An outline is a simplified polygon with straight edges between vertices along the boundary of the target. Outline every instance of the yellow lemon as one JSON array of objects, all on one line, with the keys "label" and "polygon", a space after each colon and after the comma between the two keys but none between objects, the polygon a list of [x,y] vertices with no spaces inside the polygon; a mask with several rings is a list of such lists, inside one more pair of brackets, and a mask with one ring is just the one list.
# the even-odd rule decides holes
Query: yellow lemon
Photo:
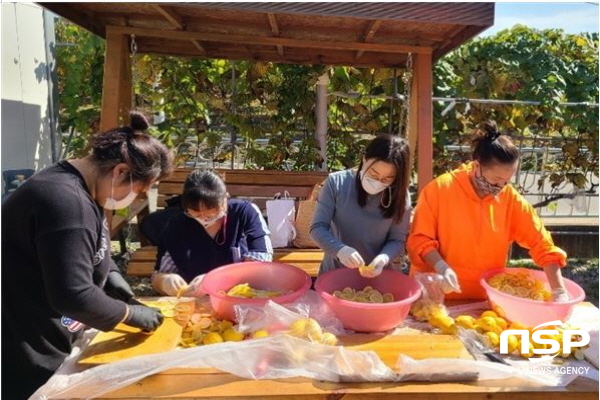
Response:
[{"label": "yellow lemon", "polygon": [[308,339],[315,342],[322,342],[323,332],[321,327],[317,321],[311,318],[309,318],[306,324],[305,330],[305,334]]},{"label": "yellow lemon", "polygon": [[476,320],[474,317],[467,315],[461,315],[457,317],[455,321],[456,325],[460,326],[467,329],[475,329],[476,324]]},{"label": "yellow lemon", "polygon": [[257,339],[266,337],[270,336],[269,332],[265,330],[258,330],[253,333],[252,336],[253,339]]},{"label": "yellow lemon", "polygon": [[447,327],[441,328],[442,332],[443,333],[449,335],[455,335],[457,332],[457,328],[455,324],[453,324]]},{"label": "yellow lemon", "polygon": [[219,322],[219,325],[218,330],[223,331],[225,331],[233,327],[233,323],[231,321],[227,320],[223,320]]},{"label": "yellow lemon", "polygon": [[508,335],[508,352],[509,354],[514,352],[515,350],[519,349],[520,343],[519,339],[514,335]]},{"label": "yellow lemon", "polygon": [[324,332],[322,336],[322,343],[326,345],[336,346],[338,340],[336,336],[333,334],[329,332]]},{"label": "yellow lemon", "polygon": [[498,334],[494,332],[488,331],[489,332],[485,332],[484,335],[487,339],[492,347],[495,348],[499,345],[499,336]]},{"label": "yellow lemon", "polygon": [[244,338],[244,334],[240,332],[233,328],[230,328],[223,332],[222,337],[224,341],[233,341],[237,342],[238,341],[242,341]]},{"label": "yellow lemon", "polygon": [[219,333],[215,332],[209,332],[204,336],[203,340],[203,344],[207,345],[212,344],[220,343],[223,342],[223,338]]},{"label": "yellow lemon", "polygon": [[301,337],[305,336],[305,334],[307,327],[308,319],[304,318],[302,318],[293,322],[290,326],[288,333],[289,334],[296,337]]},{"label": "yellow lemon", "polygon": [[[529,345],[528,351],[527,352],[523,352],[522,346],[519,346],[519,352],[521,355],[522,356],[526,358],[529,358],[534,356],[533,351],[533,347],[531,342],[527,342]],[[529,339],[525,339],[521,341],[524,342],[526,342],[524,341]]]},{"label": "yellow lemon", "polygon": [[489,310],[485,311],[481,314],[481,317],[498,317],[498,314],[496,312]]},{"label": "yellow lemon", "polygon": [[429,319],[429,323],[433,326],[440,329],[444,330],[445,329],[450,329],[454,324],[454,319],[446,315],[439,315],[435,314],[437,315],[432,315]]},{"label": "yellow lemon", "polygon": [[528,327],[527,327],[523,324],[519,322],[511,322],[508,329],[515,330],[528,330]]},{"label": "yellow lemon", "polygon": [[507,329],[508,324],[506,320],[503,318],[499,317],[495,317],[496,324],[502,331]]},{"label": "yellow lemon", "polygon": [[503,309],[500,307],[496,305],[497,306],[492,307],[495,312],[496,312],[499,317],[506,318],[506,315]]},{"label": "yellow lemon", "polygon": [[374,269],[375,268],[367,265],[366,265],[364,266],[359,267],[359,272],[361,276],[365,276],[365,274],[367,274],[371,273]]},{"label": "yellow lemon", "polygon": [[490,316],[484,316],[477,320],[478,325],[483,329],[486,331],[494,331],[497,327],[496,321],[494,317]]}]

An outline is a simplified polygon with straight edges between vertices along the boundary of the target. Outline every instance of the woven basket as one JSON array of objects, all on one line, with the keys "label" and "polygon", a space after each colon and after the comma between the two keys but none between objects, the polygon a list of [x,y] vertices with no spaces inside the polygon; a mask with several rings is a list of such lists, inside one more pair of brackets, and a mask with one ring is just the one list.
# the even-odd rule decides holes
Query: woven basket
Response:
[{"label": "woven basket", "polygon": [[309,198],[298,202],[298,209],[295,221],[296,233],[296,237],[292,242],[295,248],[318,248],[318,246],[312,239],[309,234],[313,216],[317,203],[318,196],[323,186],[324,182],[315,185]]}]

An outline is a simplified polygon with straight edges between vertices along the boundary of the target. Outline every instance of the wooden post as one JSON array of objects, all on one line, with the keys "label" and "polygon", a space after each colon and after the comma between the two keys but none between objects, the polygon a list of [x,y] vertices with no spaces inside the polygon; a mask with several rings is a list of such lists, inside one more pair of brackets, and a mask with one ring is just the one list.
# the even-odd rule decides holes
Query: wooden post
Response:
[{"label": "wooden post", "polygon": [[131,94],[131,68],[129,58],[128,38],[127,35],[111,33],[109,27],[107,27],[106,45],[104,71],[102,102],[100,129],[102,131],[113,128],[128,122],[128,114],[131,108],[132,103]]},{"label": "wooden post", "polygon": [[431,54],[418,53],[413,55],[414,59],[413,77],[412,82],[410,104],[410,112],[409,141],[411,152],[411,165],[414,158],[416,146],[417,157],[418,191],[420,193],[424,186],[433,179],[433,147],[432,143],[433,137],[432,76],[432,58]]},{"label": "wooden post", "polygon": [[316,140],[319,147],[318,153],[321,159],[319,163],[316,164],[315,170],[322,171],[327,171],[328,168],[327,163],[327,129],[328,121],[327,116],[328,102],[327,93],[329,81],[328,73],[325,73],[319,77],[317,83],[317,94],[315,112],[316,125],[315,134]]},{"label": "wooden post", "polygon": [[[111,33],[109,27],[107,27],[105,58],[103,84],[102,103],[100,127],[100,131],[105,131],[129,123],[128,115],[132,105],[132,91],[131,66],[129,52],[128,35]],[[113,210],[105,210],[105,214],[109,228],[109,232],[112,232],[113,214]]]}]

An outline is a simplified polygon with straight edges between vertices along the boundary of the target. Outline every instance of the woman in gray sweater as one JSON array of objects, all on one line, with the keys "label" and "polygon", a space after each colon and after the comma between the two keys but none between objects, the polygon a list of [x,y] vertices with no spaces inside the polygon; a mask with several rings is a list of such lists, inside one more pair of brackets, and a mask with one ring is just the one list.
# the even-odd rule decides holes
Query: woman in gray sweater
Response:
[{"label": "woman in gray sweater", "polygon": [[408,142],[400,137],[388,135],[379,135],[370,142],[357,169],[345,170],[330,174],[320,194],[310,230],[311,237],[325,253],[319,273],[342,267],[357,268],[363,276],[374,277],[379,275],[385,266],[391,266],[393,260],[404,253],[411,209],[408,190],[410,171]]}]

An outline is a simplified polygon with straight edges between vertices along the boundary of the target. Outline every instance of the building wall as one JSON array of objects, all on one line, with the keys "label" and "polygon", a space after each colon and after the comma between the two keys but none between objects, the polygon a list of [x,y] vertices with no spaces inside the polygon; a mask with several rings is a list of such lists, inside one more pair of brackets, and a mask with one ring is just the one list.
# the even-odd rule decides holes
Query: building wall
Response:
[{"label": "building wall", "polygon": [[1,55],[2,73],[1,96],[2,102],[1,135],[1,165],[2,171],[27,168],[37,171],[51,164],[58,159],[60,144],[54,124],[53,108],[50,102],[53,87],[52,72],[54,61],[49,46],[54,47],[53,25],[53,20],[43,8],[34,4],[2,3],[2,40]]}]

